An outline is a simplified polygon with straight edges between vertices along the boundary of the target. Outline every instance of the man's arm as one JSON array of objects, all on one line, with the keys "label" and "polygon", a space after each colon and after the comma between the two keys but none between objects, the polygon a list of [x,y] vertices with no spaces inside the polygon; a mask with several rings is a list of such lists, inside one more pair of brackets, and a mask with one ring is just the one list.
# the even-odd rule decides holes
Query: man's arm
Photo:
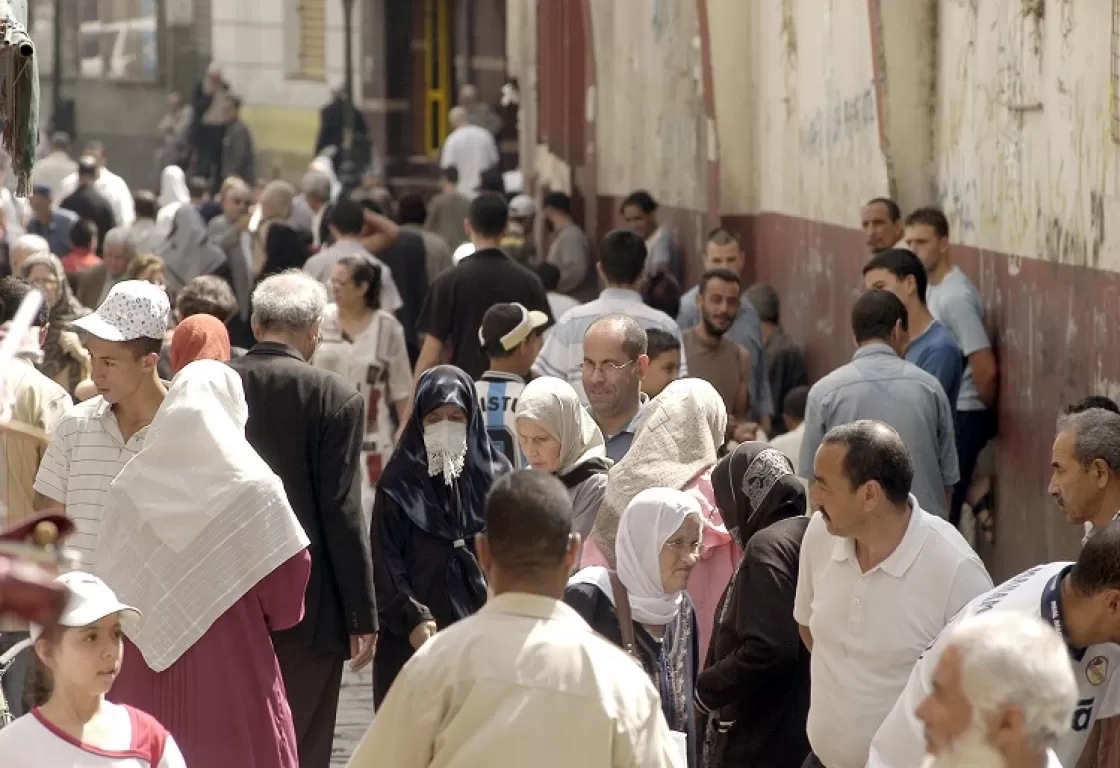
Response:
[{"label": "man's arm", "polygon": [[360,484],[358,480],[363,430],[363,404],[361,396],[355,391],[335,414],[326,414],[319,439],[319,474],[316,484],[319,490],[318,511],[323,520],[324,548],[341,595],[349,635],[369,635],[377,630],[376,605],[373,582],[373,568],[368,531],[365,527],[361,506]]},{"label": "man's arm", "polygon": [[72,423],[64,418],[56,429],[39,466],[34,485],[35,497],[33,504],[36,510],[65,508],[68,489]]},{"label": "man's arm", "polygon": [[946,303],[941,314],[943,323],[949,327],[961,348],[962,353],[968,358],[974,382],[984,405],[990,408],[995,406],[998,387],[998,369],[988,334],[983,322],[983,317],[974,303],[963,295]]},{"label": "man's arm", "polygon": [[972,370],[973,380],[981,400],[989,409],[995,407],[998,395],[998,367],[992,348],[988,348],[972,353],[968,358]]},{"label": "man's arm", "polygon": [[948,488],[956,485],[960,477],[958,458],[956,446],[953,410],[950,405],[943,389],[938,385],[935,392],[936,398],[936,408],[937,438],[939,449],[939,463],[941,470],[943,485]]},{"label": "man's arm", "polygon": [[822,407],[818,397],[814,397],[814,391],[810,389],[804,423],[805,428],[798,462],[798,466],[805,477],[812,478],[815,455],[825,434]]},{"label": "man's arm", "polygon": [[376,254],[397,240],[400,233],[399,225],[387,217],[368,209],[363,209],[364,221],[367,227],[373,231],[361,239],[362,244],[371,254]]},{"label": "man's arm", "polygon": [[813,650],[813,640],[810,628],[814,590],[812,557],[813,553],[812,541],[818,536],[826,534],[827,530],[821,533],[824,524],[818,516],[814,516],[810,521],[802,541],[801,554],[799,558],[797,582],[794,594],[793,618],[797,622],[799,635],[809,650]]}]

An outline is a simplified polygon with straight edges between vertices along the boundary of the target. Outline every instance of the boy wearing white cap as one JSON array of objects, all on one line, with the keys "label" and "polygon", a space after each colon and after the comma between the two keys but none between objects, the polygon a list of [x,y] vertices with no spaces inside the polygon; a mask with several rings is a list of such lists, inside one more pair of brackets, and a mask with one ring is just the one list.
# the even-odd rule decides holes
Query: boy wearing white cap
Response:
[{"label": "boy wearing white cap", "polygon": [[183,757],[172,736],[153,717],[133,708],[108,702],[105,697],[119,673],[122,657],[122,625],[139,618],[138,610],[119,601],[114,592],[99,579],[87,573],[71,572],[57,579],[69,589],[69,599],[57,626],[46,628],[32,624],[33,651],[38,661],[38,673],[46,677],[47,696],[32,713],[23,716],[0,732],[0,766],[15,768],[185,768]]},{"label": "boy wearing white cap", "polygon": [[110,485],[125,463],[142,448],[146,430],[168,391],[158,376],[156,368],[170,308],[168,297],[163,289],[145,281],[130,280],[115,284],[96,312],[73,322],[74,326],[86,332],[86,344],[92,359],[92,378],[99,395],[72,408],[58,425],[38,471],[34,487],[41,507],[62,506],[78,527],[69,544],[82,555],[84,567],[92,570],[91,554],[95,550],[106,497]]},{"label": "boy wearing white cap", "polygon": [[488,434],[496,447],[505,454],[515,468],[526,467],[527,463],[520,450],[517,439],[514,413],[519,395],[524,388],[532,366],[542,346],[542,329],[549,321],[548,315],[539,311],[529,311],[522,303],[498,303],[486,311],[479,332],[479,341],[483,351],[489,360],[489,368],[476,382],[476,389]]}]

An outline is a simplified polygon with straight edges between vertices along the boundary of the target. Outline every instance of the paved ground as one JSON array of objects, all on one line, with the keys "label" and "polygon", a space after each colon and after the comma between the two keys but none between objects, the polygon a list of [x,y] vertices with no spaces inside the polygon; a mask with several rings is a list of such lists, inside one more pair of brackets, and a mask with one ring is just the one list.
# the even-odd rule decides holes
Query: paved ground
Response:
[{"label": "paved ground", "polygon": [[347,762],[372,720],[373,714],[372,689],[372,666],[358,674],[351,673],[347,667],[344,672],[338,711],[332,757],[332,765],[344,766]]}]

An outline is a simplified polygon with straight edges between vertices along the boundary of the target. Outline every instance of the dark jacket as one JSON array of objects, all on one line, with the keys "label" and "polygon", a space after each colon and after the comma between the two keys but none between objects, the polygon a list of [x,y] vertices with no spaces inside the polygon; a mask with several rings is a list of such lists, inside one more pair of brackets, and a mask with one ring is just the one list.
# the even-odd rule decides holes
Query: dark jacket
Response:
[{"label": "dark jacket", "polygon": [[[331,146],[341,148],[343,144],[344,134],[344,120],[347,108],[347,102],[341,98],[335,98],[320,110],[320,127],[315,146],[315,154],[319,155],[325,148]],[[368,128],[363,114],[351,105],[350,109],[353,113],[353,130],[355,135],[368,135]]]},{"label": "dark jacket", "polygon": [[409,351],[410,361],[414,364],[418,355],[419,347],[417,329],[420,311],[423,306],[429,287],[430,279],[427,273],[427,255],[422,238],[417,232],[402,230],[397,239],[375,255],[388,266],[402,298],[403,306],[394,314],[404,328],[406,344]]},{"label": "dark jacket", "polygon": [[358,476],[363,430],[363,404],[361,396],[338,376],[307,364],[296,350],[280,343],[259,343],[245,355],[228,363],[242,378],[249,410],[246,438],[282,481],[290,502],[309,539],[312,566],[306,594],[304,620],[293,629],[280,633],[325,653],[337,653],[340,659],[349,657],[349,636],[374,633],[377,625],[369,536],[363,521]]},{"label": "dark jacket", "polygon": [[74,213],[80,218],[91,220],[96,225],[98,232],[98,246],[97,253],[101,253],[106,234],[115,227],[117,223],[111,203],[91,185],[80,187],[62,201],[59,207]]}]

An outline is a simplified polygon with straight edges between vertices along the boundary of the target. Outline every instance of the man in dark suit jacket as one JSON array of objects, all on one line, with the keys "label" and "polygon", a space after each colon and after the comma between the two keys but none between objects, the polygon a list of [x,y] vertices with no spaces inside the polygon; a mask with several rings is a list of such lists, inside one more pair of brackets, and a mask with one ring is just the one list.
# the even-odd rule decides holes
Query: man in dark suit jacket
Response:
[{"label": "man in dark suit jacket", "polygon": [[350,657],[352,669],[360,669],[372,660],[377,625],[368,524],[362,514],[358,476],[363,430],[363,403],[360,394],[337,376],[305,363],[317,347],[320,324],[327,298],[326,289],[311,276],[291,270],[262,280],[253,294],[252,325],[258,342],[246,355],[229,363],[242,377],[249,410],[246,438],[283,482],[291,504],[309,538],[312,567],[306,595],[304,620],[295,628],[272,635],[294,720],[301,768],[329,768],[343,662]]}]

